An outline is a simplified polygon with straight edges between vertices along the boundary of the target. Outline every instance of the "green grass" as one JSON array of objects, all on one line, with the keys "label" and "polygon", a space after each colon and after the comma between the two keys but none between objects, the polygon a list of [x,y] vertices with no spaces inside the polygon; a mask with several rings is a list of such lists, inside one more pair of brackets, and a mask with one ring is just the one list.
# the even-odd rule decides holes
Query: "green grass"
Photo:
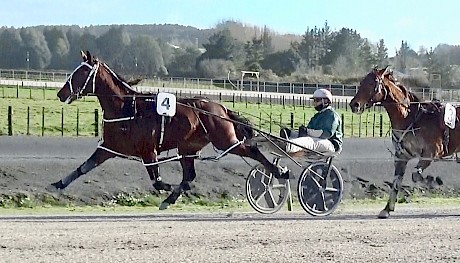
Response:
[{"label": "green grass", "polygon": [[[95,116],[95,111],[98,110],[98,135],[101,131],[102,111],[96,97],[85,97],[69,105],[60,102],[56,96],[57,91],[53,89],[37,89],[2,86],[0,90],[0,135],[9,135],[8,118],[8,107],[12,107],[12,135],[61,136],[94,136],[96,127]],[[221,103],[250,119],[254,126],[267,132],[277,134],[281,127],[291,127],[291,113],[293,118],[293,126],[296,128],[305,123],[317,112],[311,107],[303,105],[288,105],[224,101]],[[370,110],[361,115],[352,114],[343,104],[336,109],[343,119],[344,127],[344,133],[346,137],[378,137],[381,133],[384,137],[390,127],[388,115],[384,112]]]},{"label": "green grass", "polygon": [[[226,199],[214,201],[203,199],[196,199],[181,198],[176,204],[171,206],[166,210],[160,211],[157,205],[153,204],[147,205],[145,203],[139,204],[122,205],[113,203],[109,204],[89,206],[87,205],[59,204],[54,204],[40,203],[33,199],[24,197],[23,203],[29,202],[29,205],[19,206],[0,206],[0,213],[2,216],[15,215],[29,215],[52,214],[58,215],[67,214],[134,214],[141,214],[145,213],[152,214],[183,213],[206,213],[210,212],[215,213],[224,213],[230,215],[234,212],[242,213],[254,211],[245,199]],[[457,209],[460,207],[460,197],[448,197],[436,196],[432,197],[420,196],[413,196],[410,203],[400,203],[396,204],[396,210],[416,208],[434,208],[442,210]],[[344,199],[334,214],[349,213],[368,213],[365,211],[371,211],[378,212],[384,207],[387,201],[387,197],[383,197],[376,199]],[[293,207],[291,212],[296,213],[306,213],[300,206],[297,200],[293,200]],[[165,196],[160,197],[144,196],[145,198],[155,200],[153,203],[159,203]],[[279,213],[288,211],[286,203]]]}]

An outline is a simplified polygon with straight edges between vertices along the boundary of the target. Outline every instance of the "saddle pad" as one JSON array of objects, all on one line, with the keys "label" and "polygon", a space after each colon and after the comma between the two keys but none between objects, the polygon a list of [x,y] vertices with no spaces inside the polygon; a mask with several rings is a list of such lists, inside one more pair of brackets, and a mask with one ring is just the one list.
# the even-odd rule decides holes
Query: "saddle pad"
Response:
[{"label": "saddle pad", "polygon": [[444,117],[444,121],[445,125],[449,127],[451,129],[455,129],[456,117],[456,108],[452,105],[450,103],[446,103],[445,108]]}]

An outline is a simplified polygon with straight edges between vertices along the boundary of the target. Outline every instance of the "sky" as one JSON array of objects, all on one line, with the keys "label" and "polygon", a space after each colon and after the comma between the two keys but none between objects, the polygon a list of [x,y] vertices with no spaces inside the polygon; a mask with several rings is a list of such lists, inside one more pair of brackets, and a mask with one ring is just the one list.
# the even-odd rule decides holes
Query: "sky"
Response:
[{"label": "sky", "polygon": [[344,0],[130,0],[96,0],[86,1],[64,0],[16,0],[14,1],[2,1],[0,12],[0,26],[12,27],[16,28],[41,25],[77,25],[81,26],[123,24],[176,24],[196,27],[202,29],[211,28],[220,22],[231,20],[252,26],[266,27],[280,34],[289,33],[303,35],[308,28],[323,27],[326,21],[333,31],[337,31],[344,27],[354,29],[363,37],[375,44],[383,38],[391,56],[401,45],[401,41],[407,41],[409,47],[416,51],[422,46],[426,48],[435,47],[439,44],[460,45],[460,35],[458,31],[460,24],[460,1],[456,0],[433,1],[413,0],[386,0],[382,1]]}]

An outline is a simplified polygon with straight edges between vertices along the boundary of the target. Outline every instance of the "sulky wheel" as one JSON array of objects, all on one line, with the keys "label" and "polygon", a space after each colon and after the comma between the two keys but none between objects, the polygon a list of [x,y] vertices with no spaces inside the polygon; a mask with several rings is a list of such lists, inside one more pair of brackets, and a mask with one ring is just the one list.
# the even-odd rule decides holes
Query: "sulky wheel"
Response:
[{"label": "sulky wheel", "polygon": [[283,179],[276,179],[271,173],[267,172],[261,164],[251,170],[246,181],[246,193],[249,204],[259,213],[270,214],[279,211],[285,202],[290,194],[290,187],[289,180]]},{"label": "sulky wheel", "polygon": [[328,164],[324,162],[319,162],[312,164],[303,171],[299,179],[297,191],[298,191],[298,198],[301,205],[304,210],[311,215],[316,216],[326,216],[332,213],[339,205],[343,196],[343,180],[341,174],[333,164],[328,175]]}]

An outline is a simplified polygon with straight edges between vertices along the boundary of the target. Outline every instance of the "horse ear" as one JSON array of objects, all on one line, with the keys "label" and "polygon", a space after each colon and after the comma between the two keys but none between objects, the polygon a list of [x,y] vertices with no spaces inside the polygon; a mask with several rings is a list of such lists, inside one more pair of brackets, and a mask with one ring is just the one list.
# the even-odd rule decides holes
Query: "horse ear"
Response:
[{"label": "horse ear", "polygon": [[387,66],[379,70],[378,69],[378,73],[380,76],[384,76],[387,71],[388,67],[388,64]]},{"label": "horse ear", "polygon": [[85,52],[82,50],[81,49],[81,54],[83,61],[87,61],[87,57]]},{"label": "horse ear", "polygon": [[88,50],[86,50],[87,61],[88,60],[90,63],[92,60],[92,56]]}]

